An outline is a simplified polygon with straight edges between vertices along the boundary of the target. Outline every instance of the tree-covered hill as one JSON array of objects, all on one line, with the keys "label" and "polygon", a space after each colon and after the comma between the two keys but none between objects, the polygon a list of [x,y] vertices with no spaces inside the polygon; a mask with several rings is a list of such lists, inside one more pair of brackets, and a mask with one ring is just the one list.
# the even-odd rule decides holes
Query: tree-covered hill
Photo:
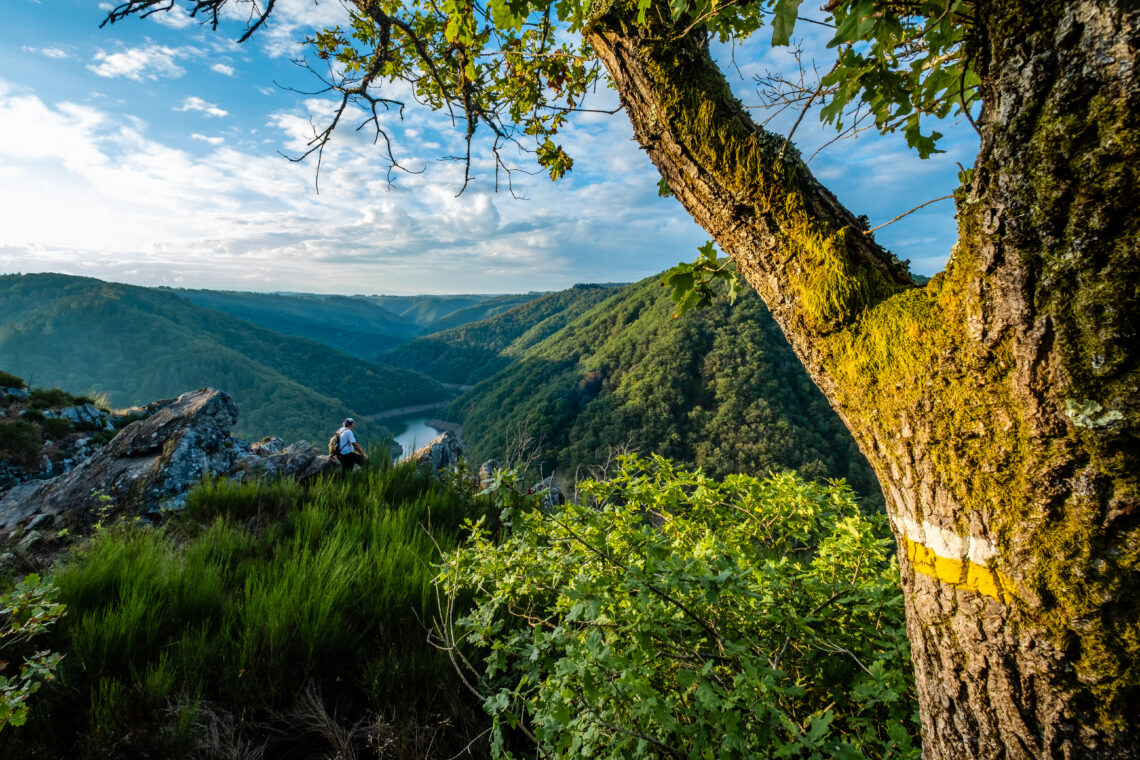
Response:
[{"label": "tree-covered hill", "polygon": [[347,353],[365,358],[403,343],[422,332],[421,328],[366,298],[330,295],[261,293],[179,289],[174,292],[200,306],[226,312],[272,331],[319,341]]},{"label": "tree-covered hill", "polygon": [[491,318],[542,296],[544,293],[530,292],[523,294],[509,294],[488,297],[470,306],[450,312],[423,325],[424,334],[437,332]]},{"label": "tree-covered hill", "polygon": [[419,370],[442,382],[472,384],[488,378],[523,356],[527,349],[565,326],[577,317],[612,294],[612,286],[594,285],[576,285],[570,289],[542,295],[515,306],[496,316],[422,337],[376,356],[377,361],[393,366]]},{"label": "tree-covered hill", "polygon": [[513,363],[456,400],[445,414],[463,423],[463,433],[475,460],[503,456],[506,449],[526,437],[534,438],[543,470],[573,475],[579,468],[606,461],[612,452],[624,446],[643,452],[654,452],[720,476],[731,473],[761,474],[793,468],[808,478],[845,477],[861,495],[879,497],[878,483],[852,437],[803,369],[758,296],[749,291],[732,306],[723,298],[707,309],[673,319],[674,307],[658,276],[616,291],[562,328],[524,349]]},{"label": "tree-covered hill", "polygon": [[491,312],[506,303],[513,305],[540,295],[536,293],[523,295],[463,294],[398,296],[394,295],[372,295],[365,298],[399,316],[418,325],[426,331],[444,329],[461,323],[456,321],[443,321],[460,312],[466,313],[465,321],[475,321],[491,316]]},{"label": "tree-covered hill", "polygon": [[[276,334],[227,314],[193,305],[169,290],[143,288],[63,275],[0,275],[0,366],[40,386],[58,386],[74,392],[102,391],[113,406],[126,406],[171,396],[202,386],[223,388],[235,398],[242,412],[236,430],[251,438],[270,434],[322,443],[346,414],[360,416],[384,409],[446,398],[447,390],[422,374],[360,360],[313,341]],[[362,440],[381,436],[384,432],[362,420],[359,432]]]}]

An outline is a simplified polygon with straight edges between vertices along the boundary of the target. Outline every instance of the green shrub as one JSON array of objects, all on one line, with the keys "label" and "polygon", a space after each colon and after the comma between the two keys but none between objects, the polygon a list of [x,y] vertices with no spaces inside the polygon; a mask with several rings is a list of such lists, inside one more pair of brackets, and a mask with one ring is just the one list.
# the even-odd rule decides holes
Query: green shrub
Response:
[{"label": "green shrub", "polygon": [[42,411],[35,409],[26,409],[21,412],[20,416],[25,420],[31,422],[41,422],[46,418]]},{"label": "green shrub", "polygon": [[20,389],[24,388],[26,384],[23,379],[13,374],[0,370],[0,387]]},{"label": "green shrub", "polygon": [[57,388],[48,389],[38,388],[31,391],[29,399],[32,407],[38,409],[58,408],[72,404],[74,400],[72,396],[64,390]]},{"label": "green shrub", "polygon": [[45,419],[40,423],[44,434],[49,437],[55,439],[65,436],[72,432],[73,428],[71,422],[64,418],[59,417]]},{"label": "green shrub", "polygon": [[38,427],[24,420],[16,420],[14,421],[0,423],[0,458],[28,458],[36,455],[40,449],[41,439]]},{"label": "green shrub", "polygon": [[810,484],[789,473],[762,480],[732,475],[721,483],[676,469],[663,458],[626,458],[613,480],[578,484],[589,506],[571,504],[553,511],[508,507],[514,527],[501,543],[480,530],[448,559],[439,581],[453,595],[474,593],[475,611],[455,619],[450,641],[480,649],[486,660],[468,679],[482,686],[484,705],[493,718],[492,753],[504,757],[520,731],[533,738],[543,758],[633,758],[670,756],[700,758],[919,758],[918,719],[898,571],[885,517],[863,515],[846,486]]},{"label": "green shrub", "polygon": [[[0,732],[7,726],[21,726],[26,722],[29,712],[28,699],[46,682],[51,682],[62,655],[30,647],[31,639],[37,639],[65,614],[65,606],[56,601],[57,590],[50,579],[43,579],[32,573],[18,583],[8,592],[0,595]],[[22,660],[18,668],[5,660],[13,656]]]}]

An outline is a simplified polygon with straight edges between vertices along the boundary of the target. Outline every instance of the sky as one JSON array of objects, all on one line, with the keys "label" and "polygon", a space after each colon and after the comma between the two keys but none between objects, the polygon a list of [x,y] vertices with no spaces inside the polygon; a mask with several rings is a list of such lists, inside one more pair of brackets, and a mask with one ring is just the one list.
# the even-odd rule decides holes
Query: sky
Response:
[{"label": "sky", "polygon": [[[110,6],[97,0],[5,0],[5,29],[0,38],[0,273],[60,272],[128,283],[236,290],[335,293],[501,293],[561,289],[580,282],[632,282],[693,258],[707,237],[676,200],[658,197],[656,169],[634,141],[626,115],[577,114],[560,139],[575,160],[574,169],[555,184],[543,175],[515,174],[517,198],[494,188],[493,166],[485,154],[475,163],[476,178],[459,197],[463,168],[440,157],[460,153],[461,135],[443,115],[413,107],[385,122],[402,164],[419,173],[388,173],[382,153],[366,134],[341,129],[324,158],[317,188],[315,162],[293,163],[284,156],[302,153],[313,120],[329,110],[327,98],[299,93],[316,89],[311,74],[292,63],[307,32],[344,22],[348,14],[337,0],[280,0],[266,27],[239,46],[243,19],[231,19],[215,33],[179,10],[98,28]],[[847,206],[877,226],[921,203],[953,191],[959,164],[972,165],[978,142],[968,123],[941,124],[944,153],[923,161],[907,148],[901,136],[861,135],[826,148],[809,167]],[[923,275],[941,270],[956,236],[952,202],[943,200],[877,232],[876,238]],[[746,103],[756,102],[754,75],[794,66],[788,48],[771,49],[763,31],[744,44],[715,51],[734,88]],[[807,157],[835,134],[810,114],[795,131],[795,143]],[[807,59],[822,52],[822,29],[801,24],[799,41]],[[588,105],[610,109],[618,103],[614,91],[600,88]],[[787,113],[770,121],[769,128],[786,135],[796,114]]]}]

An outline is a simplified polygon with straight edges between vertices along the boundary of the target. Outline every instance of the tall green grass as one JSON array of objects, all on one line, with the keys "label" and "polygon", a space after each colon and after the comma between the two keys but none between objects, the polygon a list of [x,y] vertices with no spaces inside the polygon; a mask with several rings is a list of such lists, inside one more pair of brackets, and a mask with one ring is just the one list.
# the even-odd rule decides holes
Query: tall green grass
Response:
[{"label": "tall green grass", "polygon": [[[163,529],[122,526],[101,535],[55,575],[69,614],[57,632],[57,647],[66,654],[58,680],[23,733],[0,742],[0,755],[15,757],[57,752],[59,756],[162,753],[173,757],[190,745],[194,712],[204,699],[247,721],[285,710],[313,685],[345,715],[429,716],[461,723],[465,708],[449,663],[425,639],[434,613],[433,568],[441,550],[453,548],[463,521],[481,510],[470,489],[443,486],[408,465],[372,467],[304,486],[288,481],[244,485],[221,480],[204,483],[191,493],[186,510]],[[124,749],[123,736],[136,738]]]}]

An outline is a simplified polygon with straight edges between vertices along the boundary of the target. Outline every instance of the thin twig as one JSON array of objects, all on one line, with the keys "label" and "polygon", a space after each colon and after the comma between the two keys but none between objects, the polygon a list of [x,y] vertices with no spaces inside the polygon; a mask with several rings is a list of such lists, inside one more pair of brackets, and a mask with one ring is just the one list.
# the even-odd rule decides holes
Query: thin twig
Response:
[{"label": "thin twig", "polygon": [[865,231],[865,234],[870,234],[901,219],[910,214],[927,206],[940,201],[954,198],[953,194],[949,194],[926,202],[894,218],[887,222]]}]

